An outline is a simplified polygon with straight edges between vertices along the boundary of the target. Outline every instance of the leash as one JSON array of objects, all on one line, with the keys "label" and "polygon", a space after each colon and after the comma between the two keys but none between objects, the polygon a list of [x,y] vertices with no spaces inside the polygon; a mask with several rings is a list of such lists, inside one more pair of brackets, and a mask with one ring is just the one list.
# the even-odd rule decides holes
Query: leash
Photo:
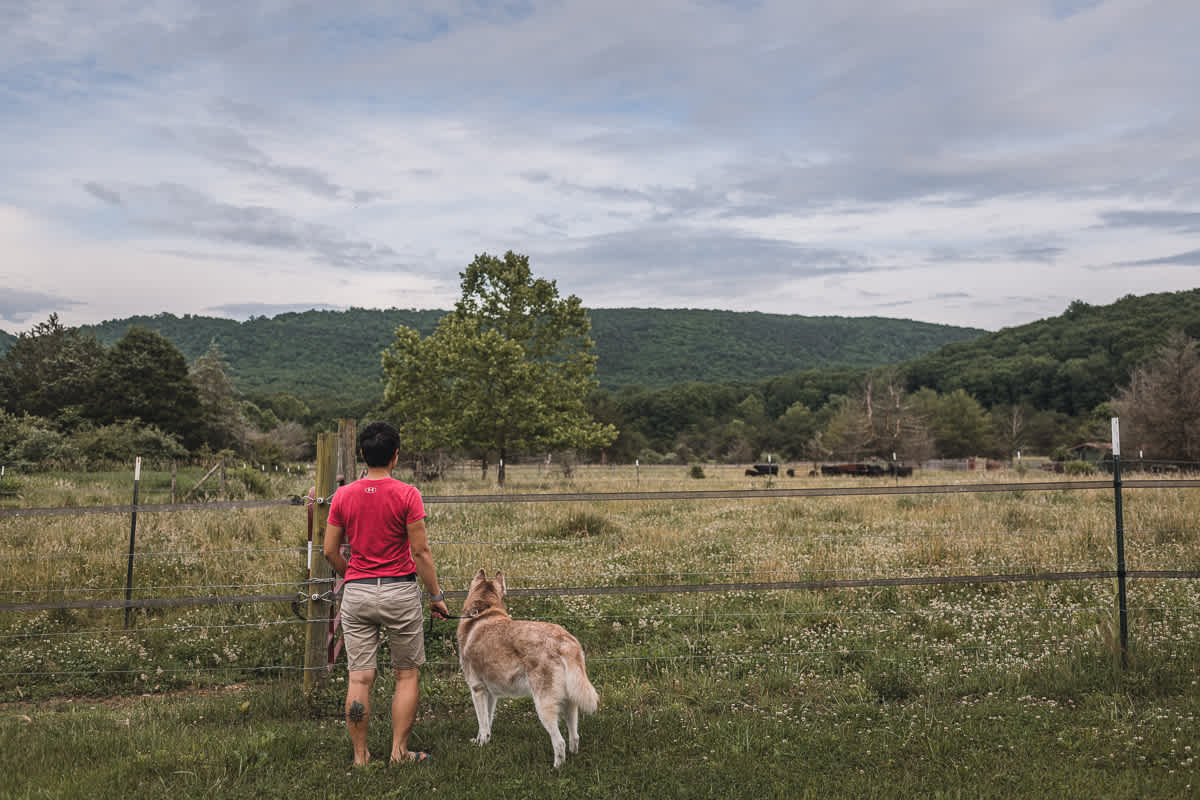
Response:
[{"label": "leash", "polygon": [[459,615],[450,614],[440,617],[435,617],[431,609],[429,621],[428,633],[432,634],[434,629],[433,624],[435,619],[446,620],[456,620],[471,619],[478,615],[477,614]]}]

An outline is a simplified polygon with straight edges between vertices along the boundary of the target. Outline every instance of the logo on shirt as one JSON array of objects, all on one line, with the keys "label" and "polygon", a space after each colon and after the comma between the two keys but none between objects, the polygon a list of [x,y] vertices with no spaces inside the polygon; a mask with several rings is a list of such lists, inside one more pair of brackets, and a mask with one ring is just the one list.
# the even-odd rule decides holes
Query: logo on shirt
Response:
[{"label": "logo on shirt", "polygon": [[365,487],[365,492],[369,494],[371,494],[376,493],[377,487]]}]

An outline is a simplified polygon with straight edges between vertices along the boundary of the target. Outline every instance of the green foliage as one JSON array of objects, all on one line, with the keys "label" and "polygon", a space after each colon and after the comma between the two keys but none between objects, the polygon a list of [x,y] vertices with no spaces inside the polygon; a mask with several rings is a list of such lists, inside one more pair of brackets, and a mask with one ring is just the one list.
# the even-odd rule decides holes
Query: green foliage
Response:
[{"label": "green foliage", "polygon": [[194,361],[189,370],[189,379],[196,389],[200,405],[199,436],[213,450],[229,450],[240,451],[244,448],[248,425],[238,402],[237,392],[227,373],[228,365],[218,345],[214,342],[205,353]]},{"label": "green foliage", "polygon": [[587,449],[606,445],[617,435],[614,429],[591,419],[583,402],[593,387],[594,365],[587,316],[575,295],[560,300],[555,283],[532,277],[527,258],[509,251],[502,259],[482,253],[462,274],[462,296],[453,312],[441,320],[434,334],[424,338],[412,328],[397,328],[392,346],[382,353],[386,383],[384,404],[401,431],[406,450],[420,452],[465,447],[486,457],[493,453],[503,462],[510,453],[525,450]]},{"label": "green foliage", "polygon": [[555,539],[571,539],[586,538],[610,535],[616,531],[616,526],[607,516],[593,512],[585,511],[574,511],[561,520],[555,520],[543,526],[536,532],[538,538]]},{"label": "green foliage", "polygon": [[1169,331],[1180,330],[1193,338],[1200,337],[1200,289],[1181,292],[1128,296],[1108,306],[1091,306],[1077,301],[1058,317],[1006,329],[948,346],[903,364],[911,391],[927,386],[945,394],[963,388],[986,407],[1024,403],[1038,409],[1058,411],[1070,415],[1082,415],[1111,397],[1119,386],[1126,385],[1133,368],[1152,354],[1165,340]]},{"label": "green foliage", "polygon": [[[880,318],[810,317],[723,311],[628,309],[590,309],[597,381],[609,391],[632,385],[661,389],[680,382],[753,381],[813,368],[866,367],[909,359],[982,334],[980,330]],[[376,404],[381,391],[378,354],[390,345],[396,327],[413,328],[423,337],[432,334],[446,310],[376,309],[351,308],[345,311],[311,311],[253,318],[244,322],[202,316],[162,314],[115,320],[81,329],[111,346],[132,325],[155,330],[167,336],[190,359],[199,358],[214,341],[229,360],[229,374],[239,389],[262,407],[261,396],[286,391],[305,399],[317,414],[327,417],[354,416]],[[812,408],[821,405],[810,397],[806,401]],[[290,418],[274,409],[281,420]]]},{"label": "green foliage", "polygon": [[57,416],[66,409],[78,407],[92,392],[103,350],[95,338],[76,329],[66,328],[59,323],[57,316],[52,314],[46,322],[37,324],[31,331],[16,338],[0,361],[0,407],[13,413],[47,417]]},{"label": "green foliage", "polygon": [[685,382],[751,381],[813,368],[871,367],[906,360],[951,343],[970,340],[984,332],[980,330],[884,318],[806,317],[748,312],[627,308],[593,310],[591,314],[598,358],[597,371],[601,387],[613,390],[634,384],[658,389]]},{"label": "green foliage", "polygon": [[88,404],[88,416],[102,424],[135,418],[182,438],[187,447],[197,447],[204,440],[199,392],[189,378],[188,365],[183,355],[161,334],[144,328],[132,327],[105,355],[100,368],[100,378]]},{"label": "green foliage", "polygon": [[[927,412],[931,431],[936,444],[936,450],[942,457],[959,458],[988,453],[992,448],[992,423],[981,404],[963,389],[957,389],[948,394],[934,397]],[[918,393],[924,398],[930,398],[927,393]]]},{"label": "green foliage", "polygon": [[85,461],[92,467],[113,464],[132,464],[136,457],[157,460],[168,460],[186,457],[187,451],[177,438],[152,425],[145,425],[136,420],[124,420],[112,424],[82,430],[74,436],[73,441],[80,455],[79,462]]},{"label": "green foliage", "polygon": [[1196,340],[1176,331],[1170,333],[1162,346],[1133,370],[1129,386],[1121,389],[1113,402],[1113,407],[1122,420],[1122,435],[1125,441],[1137,443],[1137,450],[1144,450],[1148,458],[1200,462],[1200,353]]},{"label": "green foliage", "polygon": [[1094,464],[1084,461],[1075,460],[1065,461],[1064,472],[1070,476],[1090,476],[1096,474],[1098,470]]},{"label": "green foliage", "polygon": [[74,460],[78,454],[77,449],[52,421],[27,414],[13,414],[0,409],[0,463],[10,468],[25,470],[44,468]]},{"label": "green foliage", "polygon": [[702,465],[698,464],[693,464],[689,472],[689,477],[696,479],[705,479],[705,473]]},{"label": "green foliage", "polygon": [[270,407],[281,420],[313,421],[307,417],[283,412],[261,398],[287,392],[312,406],[312,413],[327,418],[361,415],[378,402],[381,390],[378,353],[388,346],[396,326],[405,325],[429,334],[446,311],[384,310],[353,308],[343,311],[311,311],[252,318],[244,322],[203,316],[162,314],[109,321],[89,328],[102,343],[114,344],[131,325],[156,330],[171,340],[189,360],[199,358],[215,342],[229,363],[228,373],[235,385],[261,407]]}]

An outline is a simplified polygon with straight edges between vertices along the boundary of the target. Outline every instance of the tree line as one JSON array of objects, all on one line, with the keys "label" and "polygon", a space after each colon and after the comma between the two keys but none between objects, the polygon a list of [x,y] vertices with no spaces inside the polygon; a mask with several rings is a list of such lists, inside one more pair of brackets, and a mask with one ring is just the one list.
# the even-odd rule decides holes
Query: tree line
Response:
[{"label": "tree line", "polygon": [[130,462],[136,455],[161,460],[224,453],[272,464],[309,455],[311,411],[301,399],[287,392],[251,398],[239,394],[228,374],[228,368],[220,349],[213,346],[189,364],[177,347],[161,333],[134,325],[111,346],[105,347],[91,333],[63,326],[54,314],[17,337],[0,361],[0,463],[26,469],[51,465],[91,467]]},{"label": "tree line", "polygon": [[[818,317],[690,309],[617,308],[588,310],[598,386],[612,392],[629,385],[663,388],[687,381],[712,382],[759,380],[801,369],[837,367],[865,368],[912,359],[949,343],[967,340],[985,333],[980,330],[897,319]],[[350,308],[345,310],[315,310],[254,317],[244,321],[193,315],[147,314],[80,327],[81,332],[93,334],[102,345],[111,346],[133,326],[152,329],[166,336],[191,362],[216,342],[225,357],[231,378],[244,393],[258,396],[284,391],[303,397],[316,414],[359,416],[375,405],[381,395],[380,352],[391,344],[396,327],[404,326],[428,337],[448,310]],[[0,332],[0,356],[14,338]]]},{"label": "tree line", "polygon": [[[1059,317],[947,345],[929,354],[886,366],[812,368],[767,378],[602,388],[590,315],[576,296],[560,297],[555,282],[533,276],[527,257],[510,251],[502,256],[480,255],[462,272],[462,295],[452,311],[421,313],[394,327],[385,344],[352,327],[339,331],[339,342],[365,340],[378,365],[374,389],[363,391],[352,406],[319,406],[320,385],[289,391],[238,391],[242,382],[216,340],[240,323],[226,320],[194,327],[187,318],[143,318],[187,329],[187,347],[200,351],[197,329],[212,337],[190,363],[169,335],[135,324],[110,344],[102,344],[91,329],[63,327],[54,316],[13,340],[0,362],[0,464],[95,464],[143,455],[166,457],[225,452],[268,462],[308,456],[314,434],[342,416],[388,418],[400,427],[408,456],[423,474],[435,475],[450,459],[471,458],[487,466],[554,452],[569,466],[573,459],[657,463],[784,461],[954,458],[972,456],[1011,459],[1019,452],[1062,458],[1073,444],[1107,439],[1109,418],[1119,412],[1131,446],[1161,460],[1200,460],[1200,394],[1195,337],[1200,330],[1200,291],[1126,298],[1106,308],[1075,302]],[[358,315],[297,314],[288,324],[362,321],[371,331],[379,321],[362,309]],[[337,383],[336,359],[325,352],[310,374]]]}]

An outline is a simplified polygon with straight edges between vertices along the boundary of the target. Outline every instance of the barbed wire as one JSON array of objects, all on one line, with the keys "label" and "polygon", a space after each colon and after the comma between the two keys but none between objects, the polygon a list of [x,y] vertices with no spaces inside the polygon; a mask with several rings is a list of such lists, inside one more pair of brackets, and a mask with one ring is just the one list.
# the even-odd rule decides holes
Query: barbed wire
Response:
[{"label": "barbed wire", "polygon": [[[867,538],[898,539],[911,538],[970,538],[1044,536],[1110,536],[1112,531],[1096,530],[1057,531],[1047,529],[1014,531],[942,531],[908,532],[866,531],[833,535],[825,534],[810,536],[799,534],[789,536],[745,537],[738,541],[742,544],[789,542],[840,541]],[[502,547],[523,546],[545,546],[594,543],[604,547],[612,546],[612,538],[578,536],[554,539],[512,540],[430,540],[433,545]],[[307,547],[255,548],[184,551],[139,551],[134,553],[134,558],[200,557],[240,554],[307,553]],[[28,563],[68,559],[129,559],[127,552],[100,552],[0,555],[0,562],[20,560]],[[1124,531],[1127,537],[1200,534],[1200,529],[1177,529],[1134,529]]]},{"label": "barbed wire", "polygon": [[[424,497],[425,505],[489,503],[534,503],[689,500],[710,499],[777,499],[813,497],[1015,492],[1036,491],[1104,490],[1112,488],[1115,482],[1103,480],[1056,480],[998,483],[965,483],[932,485],[783,487],[740,489],[589,492],[522,493],[431,495]],[[224,501],[193,503],[31,508],[0,508],[0,518],[55,515],[124,514],[139,511],[148,513],[192,510],[247,509],[295,505],[305,502],[299,494],[283,499]],[[1122,481],[1127,489],[1200,487],[1200,479],[1173,478],[1169,479],[1133,479]]]},{"label": "barbed wire", "polygon": [[[809,617],[969,616],[1061,616],[1092,613],[1111,614],[1115,608],[1111,605],[1099,606],[984,608],[952,608],[946,607],[917,609],[913,608],[796,610],[790,611],[672,613],[666,615],[669,619],[706,620],[772,620]],[[296,618],[242,623],[224,623],[152,626],[148,627],[87,629],[75,631],[58,631],[0,634],[0,641],[110,635],[135,637],[140,634],[161,632],[214,631],[312,624],[326,621]],[[644,621],[663,616],[644,610],[640,613],[608,614],[565,614],[549,616],[520,616],[521,621],[558,622],[562,620],[605,621]],[[1179,612],[1200,613],[1200,606],[1127,606],[1128,612]]]},{"label": "barbed wire", "polygon": [[[898,654],[953,656],[971,653],[1018,652],[1017,648],[1007,644],[961,645],[951,640],[919,647],[888,646],[884,649],[879,647],[836,647],[821,649],[778,651],[748,651],[713,653],[683,653],[648,656],[587,656],[588,664],[609,663],[674,663],[692,661],[777,660],[795,658],[873,654],[885,653],[893,658]],[[254,666],[236,665],[201,667],[176,667],[166,668],[150,665],[137,669],[91,670],[29,670],[0,672],[0,677],[13,678],[52,677],[85,675],[89,677],[131,675],[159,676],[167,674],[191,674],[274,671],[348,673],[346,662],[310,667],[294,665],[266,665]],[[1077,647],[1081,640],[1077,638],[1036,638],[1040,643],[1060,645],[1065,653]],[[461,678],[459,661],[434,660],[425,662],[426,667],[449,667],[455,670],[454,676]]]},{"label": "barbed wire", "polygon": [[222,589],[265,588],[297,585],[298,581],[293,580],[284,582],[231,584],[166,584],[137,586],[91,587],[47,587],[19,590],[0,590],[0,595],[23,594],[43,594],[53,592],[67,593],[72,592],[123,592],[127,591],[140,592],[155,590],[197,590]]},{"label": "barbed wire", "polygon": [[[1035,565],[1025,564],[963,564],[900,566],[875,568],[813,569],[806,568],[758,570],[754,569],[729,570],[625,572],[617,574],[607,573],[597,578],[586,575],[544,575],[506,574],[506,582],[556,582],[595,583],[616,578],[672,578],[676,579],[718,577],[810,576],[893,575],[898,572],[907,575],[915,573],[941,575],[957,574],[963,571],[1002,570],[1023,572],[1087,570],[1104,569],[1103,565],[1087,563],[1071,563],[1061,564],[1048,563]],[[292,581],[245,584],[163,584],[142,586],[84,587],[57,586],[28,589],[0,590],[0,595],[82,592],[100,592],[165,590],[204,589],[261,588],[299,585],[305,581]],[[474,576],[441,575],[438,582],[468,585]],[[510,589],[522,591],[535,591],[539,588],[562,588],[558,586],[524,587],[514,584]]]},{"label": "barbed wire", "polygon": [[[863,568],[815,569],[804,568],[776,569],[709,570],[690,572],[665,570],[661,571],[605,573],[597,580],[585,575],[550,575],[504,574],[510,590],[535,591],[539,588],[561,588],[552,586],[523,587],[514,582],[556,582],[567,581],[600,583],[604,580],[638,578],[682,578],[760,576],[807,576],[811,575],[832,576],[862,575],[889,576],[898,572],[906,575],[917,574],[952,574],[968,570],[1008,570],[1005,574],[1046,571],[1096,570],[1107,569],[1109,565],[1098,565],[1089,563],[1038,564],[960,564],[880,567],[872,569]],[[474,576],[439,576],[439,581],[468,585]]]},{"label": "barbed wire", "polygon": [[[257,553],[262,554],[291,552],[302,555],[308,551],[306,546],[279,548],[253,548],[189,551],[136,551],[134,555],[135,559],[149,557],[167,557],[240,554]],[[91,552],[36,555],[0,555],[0,561],[10,561],[19,560],[29,562],[75,558],[110,558],[129,559],[129,552]]]},{"label": "barbed wire", "polygon": [[318,621],[293,618],[286,619],[241,623],[226,623],[152,626],[148,627],[91,629],[76,631],[65,631],[0,634],[0,641],[5,640],[110,634],[136,635],[143,633],[153,633],[165,631],[178,632],[193,630],[227,630],[251,628],[260,629],[283,625],[308,625]]}]

